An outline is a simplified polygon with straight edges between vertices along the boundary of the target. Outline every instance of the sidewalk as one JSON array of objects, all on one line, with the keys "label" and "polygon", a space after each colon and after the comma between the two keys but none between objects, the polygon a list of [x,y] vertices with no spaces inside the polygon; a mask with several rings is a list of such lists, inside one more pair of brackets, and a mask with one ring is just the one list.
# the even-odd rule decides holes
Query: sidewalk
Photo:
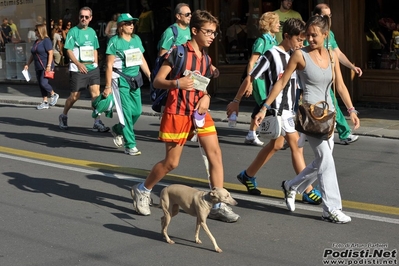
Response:
[{"label": "sidewalk", "polygon": [[[376,108],[357,107],[361,123],[361,127],[357,130],[352,133],[358,135],[399,139],[399,110],[392,109]],[[40,95],[40,91],[37,84],[31,84],[24,82],[19,83],[0,83],[0,103],[23,104],[35,106],[41,103],[42,99]],[[220,121],[227,122],[225,110],[227,105],[231,99],[231,95],[217,95],[212,98],[210,109],[212,116],[215,121]],[[254,102],[250,100],[245,100],[241,102],[240,111],[238,118],[238,123],[249,124]],[[148,88],[142,88],[143,111],[142,115],[155,116],[159,113],[152,111]],[[91,109],[90,98],[86,92],[82,92],[81,99],[76,102],[73,108]],[[55,91],[61,96],[56,106],[64,106],[66,98],[69,96],[69,89],[59,89]]]}]

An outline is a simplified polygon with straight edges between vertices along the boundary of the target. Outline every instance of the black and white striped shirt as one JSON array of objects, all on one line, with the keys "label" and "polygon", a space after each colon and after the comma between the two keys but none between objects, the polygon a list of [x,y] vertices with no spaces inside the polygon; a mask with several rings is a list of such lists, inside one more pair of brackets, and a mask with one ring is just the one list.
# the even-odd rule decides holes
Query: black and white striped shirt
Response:
[{"label": "black and white striped shirt", "polygon": [[[252,78],[257,79],[264,79],[266,84],[267,95],[268,95],[277,81],[282,75],[286,67],[290,57],[289,53],[283,50],[279,46],[275,46],[270,49],[263,55],[260,56],[250,74]],[[293,110],[295,100],[296,86],[296,71],[291,76],[291,78],[287,94],[287,103],[283,107],[284,110]],[[282,101],[283,92],[282,90],[273,103],[272,103],[271,107],[277,109],[279,108]]]}]

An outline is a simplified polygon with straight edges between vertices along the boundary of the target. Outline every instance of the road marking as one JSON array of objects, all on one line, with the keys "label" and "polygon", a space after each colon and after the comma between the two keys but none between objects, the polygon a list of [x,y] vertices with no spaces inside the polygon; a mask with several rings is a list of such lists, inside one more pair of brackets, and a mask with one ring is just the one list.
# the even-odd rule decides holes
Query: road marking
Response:
[{"label": "road marking", "polygon": [[[79,160],[21,150],[0,146],[0,157],[41,165],[88,174],[94,174],[114,178],[135,181],[143,181],[143,177],[147,176],[150,171],[132,168],[122,167],[115,165],[84,160]],[[262,196],[253,196],[235,193],[232,193],[236,198],[285,208],[285,204],[282,200],[282,192],[278,190],[263,188],[259,188],[262,192]],[[343,207],[349,208],[357,210],[361,210],[392,215],[399,215],[399,208],[382,205],[372,204],[343,200]],[[162,186],[168,185],[165,181],[181,181],[183,180],[193,186],[201,184],[207,186],[208,180],[200,178],[177,175],[169,174],[163,180],[164,182],[158,184]],[[345,211],[349,215],[355,218],[359,218],[376,221],[380,221],[390,223],[399,224],[399,219],[396,219],[380,216],[371,215]],[[314,206],[307,204],[297,204],[295,208],[304,210],[322,212],[321,207]],[[225,182],[224,186],[226,189],[246,192],[242,185]],[[94,170],[88,170],[96,166],[102,165],[100,169],[109,171],[112,173],[106,173]],[[74,167],[76,166],[85,167],[89,169]],[[266,197],[280,198],[275,200]]]}]

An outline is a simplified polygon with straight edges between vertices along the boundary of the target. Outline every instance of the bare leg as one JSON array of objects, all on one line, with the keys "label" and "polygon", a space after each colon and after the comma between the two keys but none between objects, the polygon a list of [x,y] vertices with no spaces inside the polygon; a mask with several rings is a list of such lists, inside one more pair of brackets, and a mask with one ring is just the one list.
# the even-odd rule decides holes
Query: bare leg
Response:
[{"label": "bare leg", "polygon": [[71,92],[69,97],[67,99],[65,103],[65,104],[63,112],[64,115],[67,115],[70,109],[74,104],[80,97],[80,92]]},{"label": "bare leg", "polygon": [[215,135],[204,136],[199,138],[200,142],[203,147],[205,152],[208,159],[209,164],[210,182],[212,187],[218,187],[222,188],[224,183],[224,172],[223,168],[222,155],[218,140],[216,133]]},{"label": "bare leg", "polygon": [[175,143],[165,143],[166,150],[166,154],[165,158],[156,164],[154,166],[144,182],[144,186],[150,190],[168,173],[177,167],[179,163],[183,148],[183,146]]},{"label": "bare leg", "polygon": [[268,144],[260,150],[257,156],[246,170],[247,175],[252,177],[256,175],[256,174],[264,164],[266,164],[274,154],[276,151],[280,150],[284,143],[284,137],[280,137],[274,140],[270,140]]}]

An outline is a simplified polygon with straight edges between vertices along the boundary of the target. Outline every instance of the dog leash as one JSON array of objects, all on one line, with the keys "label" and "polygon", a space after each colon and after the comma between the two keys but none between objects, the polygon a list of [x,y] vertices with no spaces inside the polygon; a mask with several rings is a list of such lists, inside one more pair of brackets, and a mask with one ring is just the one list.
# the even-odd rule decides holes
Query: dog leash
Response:
[{"label": "dog leash", "polygon": [[191,139],[191,141],[196,142],[198,142],[200,152],[203,159],[207,175],[209,187],[212,189],[211,183],[210,180],[209,163],[209,162],[205,153],[198,137],[197,131],[198,133],[198,128],[194,118],[194,116],[192,117],[195,130],[194,131],[194,135]]}]

